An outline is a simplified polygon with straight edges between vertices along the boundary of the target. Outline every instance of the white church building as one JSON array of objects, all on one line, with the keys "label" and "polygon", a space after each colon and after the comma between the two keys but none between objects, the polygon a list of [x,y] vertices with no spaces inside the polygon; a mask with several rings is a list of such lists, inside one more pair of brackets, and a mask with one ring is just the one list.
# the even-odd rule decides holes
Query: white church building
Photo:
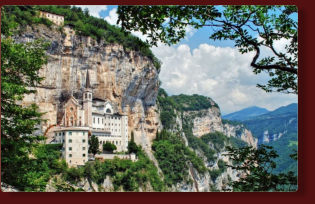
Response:
[{"label": "white church building", "polygon": [[84,165],[84,163],[88,161],[88,139],[89,135],[95,135],[99,141],[99,147],[101,151],[103,143],[109,142],[116,145],[118,152],[127,151],[128,143],[128,116],[126,115],[120,114],[114,110],[113,104],[109,101],[97,98],[93,98],[93,91],[90,84],[89,72],[87,71],[85,87],[82,100],[78,100],[72,94],[63,107],[63,116],[60,125],[54,129],[54,143],[63,143],[62,156],[70,166]]}]

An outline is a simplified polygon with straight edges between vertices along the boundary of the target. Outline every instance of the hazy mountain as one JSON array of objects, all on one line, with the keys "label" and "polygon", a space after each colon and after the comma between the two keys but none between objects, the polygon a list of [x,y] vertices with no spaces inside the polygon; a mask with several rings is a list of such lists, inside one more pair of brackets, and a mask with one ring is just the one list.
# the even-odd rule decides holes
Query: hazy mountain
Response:
[{"label": "hazy mountain", "polygon": [[249,119],[260,115],[270,112],[267,109],[255,106],[251,106],[253,107],[249,107],[236,112],[231,113],[223,116],[222,118],[224,119],[240,121],[248,120]]}]

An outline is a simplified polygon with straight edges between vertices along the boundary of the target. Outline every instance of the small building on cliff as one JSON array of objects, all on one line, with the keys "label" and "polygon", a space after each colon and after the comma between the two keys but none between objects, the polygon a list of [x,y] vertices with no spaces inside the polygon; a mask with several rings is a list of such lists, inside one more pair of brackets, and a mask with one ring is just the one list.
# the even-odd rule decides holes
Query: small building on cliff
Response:
[{"label": "small building on cliff", "polygon": [[65,24],[64,23],[64,16],[56,14],[55,14],[48,12],[43,11],[39,11],[39,16],[43,18],[45,18],[60,26],[61,25]]},{"label": "small building on cliff", "polygon": [[85,162],[88,161],[88,135],[95,135],[99,141],[99,148],[101,149],[103,144],[109,142],[116,145],[118,152],[127,151],[128,143],[128,115],[120,114],[114,110],[112,102],[97,98],[93,98],[93,91],[90,84],[89,73],[87,70],[85,89],[84,90],[82,100],[78,100],[72,95],[66,102],[63,107],[63,114],[61,122],[58,126],[54,128],[54,143],[63,143],[62,153],[63,157],[70,166],[84,165]]}]

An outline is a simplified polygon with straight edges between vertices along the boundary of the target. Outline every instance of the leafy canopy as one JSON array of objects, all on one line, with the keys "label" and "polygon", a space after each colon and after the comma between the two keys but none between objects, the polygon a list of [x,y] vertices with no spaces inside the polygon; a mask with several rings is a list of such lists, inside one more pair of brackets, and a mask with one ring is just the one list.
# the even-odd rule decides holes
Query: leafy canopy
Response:
[{"label": "leafy canopy", "polygon": [[227,165],[233,169],[240,171],[242,175],[240,179],[231,183],[234,191],[292,191],[297,189],[297,178],[291,170],[287,173],[274,174],[273,171],[276,167],[274,159],[278,157],[278,154],[274,151],[272,147],[264,145],[259,145],[261,146],[257,149],[250,147],[235,148],[227,147],[228,151],[227,155],[233,160],[233,166]]},{"label": "leafy canopy", "polygon": [[48,45],[40,40],[24,44],[15,43],[10,36],[15,25],[10,25],[3,23],[9,18],[2,15],[3,25],[1,32],[5,34],[1,37],[1,168],[2,181],[17,187],[19,189],[27,191],[40,190],[44,190],[46,184],[53,170],[49,170],[53,162],[56,167],[58,166],[56,159],[59,155],[58,152],[51,149],[46,151],[47,155],[42,154],[42,149],[34,152],[33,148],[38,146],[38,142],[43,140],[43,137],[32,135],[37,130],[36,126],[40,124],[42,113],[39,112],[35,103],[28,106],[21,103],[25,95],[35,93],[34,87],[40,83],[42,79],[37,74],[42,65],[46,63],[46,58],[45,49]]},{"label": "leafy canopy", "polygon": [[[169,45],[177,43],[185,37],[186,30],[188,26],[198,29],[204,27],[209,29],[209,38],[215,40],[232,40],[241,53],[255,52],[250,65],[253,67],[253,73],[258,74],[263,71],[268,73],[271,78],[266,85],[256,85],[267,92],[273,91],[298,94],[297,83],[297,74],[298,66],[297,55],[298,51],[297,30],[297,6],[258,6],[246,5],[244,6],[119,6],[117,12],[119,16],[118,20],[121,24],[124,31],[139,31],[148,36],[151,45],[156,45],[160,41]],[[283,50],[277,49],[274,44],[280,40],[289,41]],[[267,55],[263,53],[262,49],[268,50]]]}]

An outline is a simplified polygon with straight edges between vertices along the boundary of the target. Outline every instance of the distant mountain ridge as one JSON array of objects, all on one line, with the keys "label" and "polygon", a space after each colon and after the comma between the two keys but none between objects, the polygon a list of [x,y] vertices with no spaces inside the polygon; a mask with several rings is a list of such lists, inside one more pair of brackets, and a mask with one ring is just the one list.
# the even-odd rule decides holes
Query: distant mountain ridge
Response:
[{"label": "distant mountain ridge", "polygon": [[291,159],[289,155],[293,153],[297,150],[298,140],[298,135],[297,131],[298,125],[298,103],[293,103],[286,106],[283,106],[275,110],[262,115],[260,115],[245,121],[242,121],[248,129],[252,132],[254,137],[258,138],[258,144],[264,144],[272,146],[277,152],[279,156],[276,160],[277,164],[277,168],[275,170],[276,173],[286,172],[290,170],[296,172],[297,172],[297,161]]},{"label": "distant mountain ridge", "polygon": [[253,106],[232,113],[222,116],[223,119],[231,120],[242,121],[249,120],[247,119],[253,118],[257,116],[265,114],[269,112],[267,109],[255,106]]},{"label": "distant mountain ridge", "polygon": [[283,134],[288,133],[297,132],[297,109],[298,103],[293,103],[286,106],[283,106],[273,111],[268,112],[268,113],[257,116],[247,120],[241,121],[252,131],[253,135],[259,139],[259,144],[266,143],[279,139]]}]

